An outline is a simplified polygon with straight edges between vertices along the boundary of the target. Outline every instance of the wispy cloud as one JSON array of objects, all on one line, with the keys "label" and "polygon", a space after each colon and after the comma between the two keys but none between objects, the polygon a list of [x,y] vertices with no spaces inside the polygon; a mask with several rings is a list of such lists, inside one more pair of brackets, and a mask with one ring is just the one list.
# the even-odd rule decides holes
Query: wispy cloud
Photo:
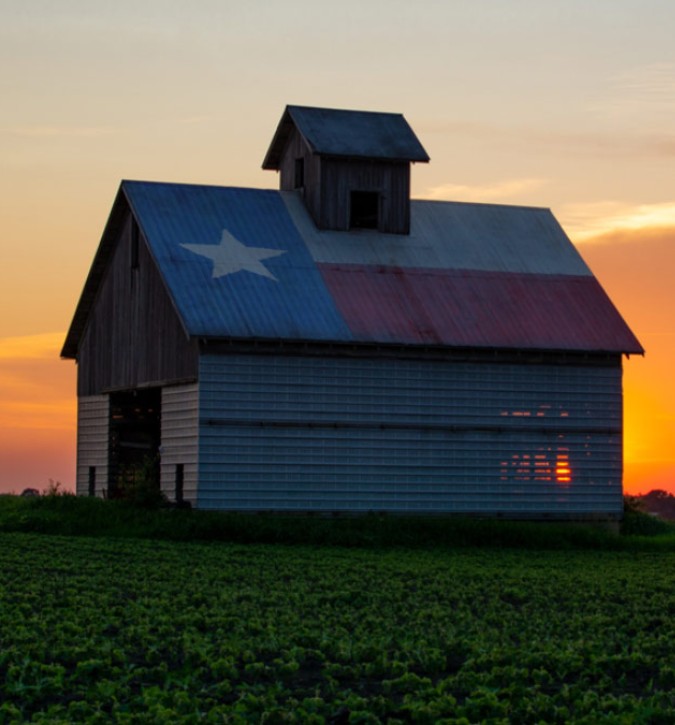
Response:
[{"label": "wispy cloud", "polygon": [[675,112],[675,62],[660,62],[640,66],[616,75],[609,79],[605,93],[599,96],[591,106],[591,110],[602,117],[609,117],[615,122],[646,125],[652,130],[661,126],[666,129],[672,129],[672,119]]},{"label": "wispy cloud", "polygon": [[557,215],[566,230],[574,241],[584,242],[614,232],[640,230],[654,228],[675,228],[675,202],[632,205],[614,201],[591,202],[564,205],[557,210]]},{"label": "wispy cloud", "polygon": [[[0,127],[0,132],[15,137],[31,139],[94,139],[127,133],[131,128],[125,128],[117,126],[80,126],[58,125],[17,125]],[[209,114],[203,114],[171,118],[159,118],[141,125],[147,128],[154,128],[158,126],[176,125],[181,126],[196,126],[217,120],[216,116]]]},{"label": "wispy cloud", "polygon": [[506,200],[514,201],[543,186],[547,180],[535,178],[521,178],[519,179],[510,179],[482,185],[463,185],[450,183],[432,187],[424,193],[424,197],[433,200],[450,200],[472,202],[494,202]]},{"label": "wispy cloud", "polygon": [[211,122],[211,121],[216,120],[216,116],[208,114],[201,115],[197,115],[178,118],[176,119],[176,123],[183,125],[194,125]]},{"label": "wispy cloud", "polygon": [[17,360],[58,358],[59,353],[65,339],[65,332],[55,332],[24,336],[0,338],[0,360]]},{"label": "wispy cloud", "polygon": [[43,401],[21,400],[5,402],[0,408],[0,429],[25,430],[72,430],[74,422],[75,403],[73,397],[67,399],[64,395],[62,399],[57,398],[53,400]]},{"label": "wispy cloud", "polygon": [[629,157],[640,156],[675,157],[675,133],[672,129],[672,117],[675,113],[675,108],[668,115],[670,123],[666,126],[646,129],[644,124],[635,124],[618,130],[615,125],[610,129],[580,131],[554,128],[546,129],[539,127],[465,121],[450,121],[442,123],[422,123],[420,131],[426,135],[439,134],[450,137],[464,138],[508,148],[526,146],[530,152],[533,147],[542,152],[579,155],[586,158],[590,155],[597,157]]},{"label": "wispy cloud", "polygon": [[4,132],[14,136],[30,138],[93,138],[121,133],[121,129],[110,126],[68,126],[28,125],[26,126],[13,126],[3,128]]},{"label": "wispy cloud", "polygon": [[73,427],[74,393],[73,388],[74,366],[59,359],[59,353],[65,334],[60,332],[18,337],[8,337],[0,339],[0,437],[12,436],[15,429],[67,429]]},{"label": "wispy cloud", "polygon": [[675,156],[675,133],[664,131],[657,133],[646,133],[638,131],[611,132],[607,131],[595,132],[576,132],[532,130],[523,140],[529,139],[529,142],[538,146],[578,155],[601,157],[662,157]]}]

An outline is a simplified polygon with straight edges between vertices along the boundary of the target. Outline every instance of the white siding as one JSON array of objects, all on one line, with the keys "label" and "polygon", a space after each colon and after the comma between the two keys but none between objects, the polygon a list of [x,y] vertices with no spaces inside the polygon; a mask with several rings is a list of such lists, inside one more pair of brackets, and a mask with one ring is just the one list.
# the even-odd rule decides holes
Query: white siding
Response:
[{"label": "white siding", "polygon": [[196,503],[198,468],[198,434],[199,404],[197,383],[166,387],[162,391],[161,452],[161,489],[170,501],[174,501],[176,493],[176,475],[178,466],[183,466],[183,498],[194,505]]},{"label": "white siding", "polygon": [[90,471],[95,477],[95,495],[102,496],[107,493],[108,479],[109,413],[109,397],[105,395],[79,397],[78,404],[77,468],[76,477],[76,494],[81,495],[89,495]]},{"label": "white siding", "polygon": [[522,516],[619,516],[622,508],[622,433],[621,370],[619,366],[536,365],[373,359],[232,355],[202,357],[200,369],[200,483],[198,505],[205,508],[340,511],[454,512]]}]

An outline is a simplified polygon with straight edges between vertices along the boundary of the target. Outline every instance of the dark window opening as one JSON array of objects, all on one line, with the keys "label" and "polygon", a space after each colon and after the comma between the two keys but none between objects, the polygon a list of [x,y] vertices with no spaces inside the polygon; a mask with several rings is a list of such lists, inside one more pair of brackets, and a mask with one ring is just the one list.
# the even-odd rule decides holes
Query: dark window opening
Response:
[{"label": "dark window opening", "polygon": [[184,464],[176,464],[175,471],[175,499],[176,503],[183,503],[184,499]]},{"label": "dark window opening", "polygon": [[305,183],[304,178],[304,158],[296,158],[295,161],[294,184],[294,188],[297,189],[304,188]]},{"label": "dark window opening", "polygon": [[139,228],[136,221],[132,219],[131,230],[130,262],[130,266],[132,270],[138,269],[139,265]]},{"label": "dark window opening", "polygon": [[88,496],[96,496],[96,467],[91,465],[88,469]]},{"label": "dark window opening", "polygon": [[350,229],[378,229],[379,223],[379,202],[380,196],[378,192],[352,191],[350,199]]}]

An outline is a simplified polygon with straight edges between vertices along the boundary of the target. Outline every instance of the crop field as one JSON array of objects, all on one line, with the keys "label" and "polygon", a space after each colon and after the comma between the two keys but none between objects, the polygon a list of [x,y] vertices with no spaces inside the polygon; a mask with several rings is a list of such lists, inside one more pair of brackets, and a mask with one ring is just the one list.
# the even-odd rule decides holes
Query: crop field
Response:
[{"label": "crop field", "polygon": [[354,549],[300,546],[189,543],[4,533],[0,535],[0,722],[328,722],[675,722],[675,553],[603,551],[538,551],[484,549]]}]

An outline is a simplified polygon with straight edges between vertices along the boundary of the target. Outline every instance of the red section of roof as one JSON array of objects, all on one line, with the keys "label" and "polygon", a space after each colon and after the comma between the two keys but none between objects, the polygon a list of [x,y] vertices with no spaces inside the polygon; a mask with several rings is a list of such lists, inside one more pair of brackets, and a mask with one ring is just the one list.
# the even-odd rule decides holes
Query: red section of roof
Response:
[{"label": "red section of roof", "polygon": [[352,265],[319,264],[327,288],[357,341],[500,348],[545,349],[604,352],[643,353],[643,349],[595,278],[590,276],[523,274],[462,270],[414,269]]}]

